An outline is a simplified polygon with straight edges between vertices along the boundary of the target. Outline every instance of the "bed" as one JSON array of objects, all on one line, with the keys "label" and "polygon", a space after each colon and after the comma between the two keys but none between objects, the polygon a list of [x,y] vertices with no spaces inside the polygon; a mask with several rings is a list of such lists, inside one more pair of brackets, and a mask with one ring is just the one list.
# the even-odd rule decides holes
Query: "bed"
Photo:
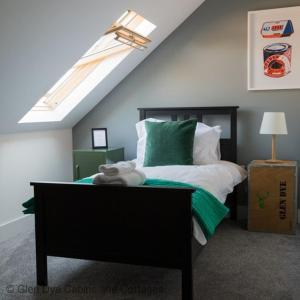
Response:
[{"label": "bed", "polygon": [[[44,286],[48,284],[47,275],[47,256],[66,257],[101,261],[153,266],[178,269],[182,271],[182,299],[193,299],[193,283],[192,268],[194,255],[201,247],[196,245],[194,250],[193,225],[191,198],[194,189],[188,188],[137,186],[126,187],[122,186],[77,184],[73,183],[49,182],[31,182],[34,188],[35,210],[36,256],[37,284]],[[230,127],[230,136],[220,140],[220,147],[222,160],[236,163],[237,155],[237,106],[230,107],[160,108],[139,108],[140,120],[155,116],[170,116],[171,120],[195,118],[199,121],[203,121],[203,117],[208,115],[229,116]],[[230,209],[230,217],[236,220],[236,189],[226,198],[226,204]]]}]

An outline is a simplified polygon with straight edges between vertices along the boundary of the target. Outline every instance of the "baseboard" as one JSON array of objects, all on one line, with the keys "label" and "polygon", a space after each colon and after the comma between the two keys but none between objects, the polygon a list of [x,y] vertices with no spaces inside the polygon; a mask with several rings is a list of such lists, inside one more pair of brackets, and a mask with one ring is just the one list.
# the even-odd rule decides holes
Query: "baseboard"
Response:
[{"label": "baseboard", "polygon": [[23,233],[27,233],[33,230],[34,226],[34,216],[32,215],[25,215],[27,216],[22,216],[6,223],[0,224],[0,242],[5,241],[14,237],[19,234]]}]

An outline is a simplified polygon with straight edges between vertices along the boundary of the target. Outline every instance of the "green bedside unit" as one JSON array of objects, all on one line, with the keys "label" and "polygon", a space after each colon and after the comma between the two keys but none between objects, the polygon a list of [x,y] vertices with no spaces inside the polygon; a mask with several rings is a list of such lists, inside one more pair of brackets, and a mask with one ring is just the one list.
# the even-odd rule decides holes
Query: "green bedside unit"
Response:
[{"label": "green bedside unit", "polygon": [[99,172],[98,169],[99,165],[109,163],[113,163],[124,160],[124,148],[110,148],[112,149],[90,150],[73,150],[73,176],[75,181],[82,178],[87,177]]}]

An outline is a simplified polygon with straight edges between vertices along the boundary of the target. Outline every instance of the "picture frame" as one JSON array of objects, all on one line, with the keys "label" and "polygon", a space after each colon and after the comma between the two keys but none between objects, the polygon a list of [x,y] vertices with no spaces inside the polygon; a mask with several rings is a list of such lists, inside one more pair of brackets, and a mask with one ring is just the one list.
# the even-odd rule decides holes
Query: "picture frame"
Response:
[{"label": "picture frame", "polygon": [[248,12],[248,90],[269,90],[292,89],[300,89],[300,6],[281,8],[255,11]]},{"label": "picture frame", "polygon": [[93,128],[91,129],[92,137],[92,148],[95,149],[106,149],[108,148],[107,129],[108,128]]}]

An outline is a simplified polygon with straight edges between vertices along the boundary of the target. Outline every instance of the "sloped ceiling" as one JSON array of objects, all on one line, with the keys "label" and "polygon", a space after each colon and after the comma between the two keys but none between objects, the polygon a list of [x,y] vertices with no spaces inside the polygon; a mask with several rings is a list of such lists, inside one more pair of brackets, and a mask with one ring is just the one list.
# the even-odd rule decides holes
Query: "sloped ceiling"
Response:
[{"label": "sloped ceiling", "polygon": [[[72,127],[100,101],[143,60],[174,30],[195,10],[202,4],[204,0],[114,0],[107,1],[95,0],[3,0],[0,3],[0,133],[4,133]],[[61,122],[30,124],[21,124],[17,123],[24,115],[37,101],[49,89],[108,28],[127,9],[134,10],[156,25],[157,27],[150,37],[153,41],[145,52],[135,51],[128,57]]]}]

